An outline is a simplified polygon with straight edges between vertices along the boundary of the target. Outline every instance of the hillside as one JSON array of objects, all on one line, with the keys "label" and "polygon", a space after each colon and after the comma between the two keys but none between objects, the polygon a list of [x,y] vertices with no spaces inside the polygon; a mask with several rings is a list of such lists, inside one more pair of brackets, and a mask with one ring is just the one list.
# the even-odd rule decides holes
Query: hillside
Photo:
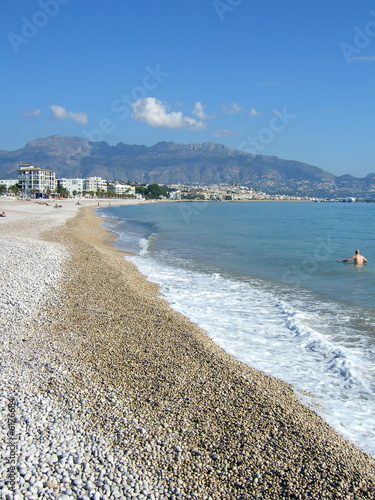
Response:
[{"label": "hillside", "polygon": [[352,196],[375,197],[375,174],[370,174],[365,178],[361,179],[350,176],[337,177],[317,167],[291,160],[281,159],[275,156],[253,155],[214,143],[192,144],[179,144],[171,142],[161,142],[150,147],[139,145],[130,145],[122,143],[112,146],[105,142],[92,142],[76,137],[64,137],[56,135],[31,141],[24,147],[15,151],[0,151],[0,178],[15,178],[19,163],[30,163],[36,166],[56,170],[58,178],[65,177],[71,178],[93,176],[100,176],[109,180],[127,180],[146,183],[201,185],[238,183],[271,193],[329,196]]}]

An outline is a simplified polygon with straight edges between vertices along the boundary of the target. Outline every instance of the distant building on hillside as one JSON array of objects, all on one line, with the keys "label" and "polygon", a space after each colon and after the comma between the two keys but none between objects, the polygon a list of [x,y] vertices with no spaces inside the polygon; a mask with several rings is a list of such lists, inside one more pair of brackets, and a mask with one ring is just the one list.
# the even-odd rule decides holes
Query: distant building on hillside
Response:
[{"label": "distant building on hillside", "polygon": [[35,167],[33,165],[25,164],[20,164],[18,171],[18,183],[21,189],[25,194],[29,194],[32,189],[35,192],[43,193],[47,193],[54,192],[56,188],[56,172],[52,170]]}]

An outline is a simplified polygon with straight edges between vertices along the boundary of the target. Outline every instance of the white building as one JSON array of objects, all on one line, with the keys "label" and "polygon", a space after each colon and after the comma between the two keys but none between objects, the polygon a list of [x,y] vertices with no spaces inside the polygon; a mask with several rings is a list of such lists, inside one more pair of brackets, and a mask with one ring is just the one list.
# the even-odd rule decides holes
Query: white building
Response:
[{"label": "white building", "polygon": [[80,178],[73,179],[69,178],[63,178],[57,180],[58,185],[64,188],[68,191],[70,195],[73,195],[74,190],[78,193],[82,193],[83,190],[84,192],[84,179]]},{"label": "white building", "polygon": [[169,198],[172,200],[181,200],[181,191],[179,190],[175,191],[171,191],[169,194]]},{"label": "white building", "polygon": [[54,192],[56,188],[56,175],[55,171],[46,169],[38,168],[28,164],[20,164],[18,171],[18,183],[20,186],[20,188],[25,194],[30,192],[30,190],[35,190],[35,192],[44,193]]},{"label": "white building", "polygon": [[108,182],[100,177],[89,177],[85,179],[84,184],[84,190],[88,192],[92,191],[96,193],[98,190],[103,191],[107,191],[108,189]]},{"label": "white building", "polygon": [[0,180],[0,186],[5,186],[8,190],[9,188],[9,187],[17,184],[18,183],[18,179],[6,179],[4,180]]},{"label": "white building", "polygon": [[113,183],[112,188],[116,194],[120,195],[124,194],[129,195],[135,195],[135,186],[131,186],[127,184],[123,184],[119,182],[114,182],[114,185]]}]

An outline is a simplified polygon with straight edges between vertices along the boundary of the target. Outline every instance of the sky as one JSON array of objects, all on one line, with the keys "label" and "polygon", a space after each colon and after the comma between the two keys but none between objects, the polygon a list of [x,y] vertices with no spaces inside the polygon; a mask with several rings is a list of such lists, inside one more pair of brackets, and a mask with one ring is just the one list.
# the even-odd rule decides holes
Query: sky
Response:
[{"label": "sky", "polygon": [[2,0],[0,21],[1,93],[0,149],[11,151],[21,148],[30,140],[55,135],[76,136],[113,145],[120,143],[152,145],[162,141],[189,143],[217,142],[234,149],[304,162],[321,168],[336,175],[350,174],[360,178],[375,170],[375,1],[367,0],[40,0]]}]

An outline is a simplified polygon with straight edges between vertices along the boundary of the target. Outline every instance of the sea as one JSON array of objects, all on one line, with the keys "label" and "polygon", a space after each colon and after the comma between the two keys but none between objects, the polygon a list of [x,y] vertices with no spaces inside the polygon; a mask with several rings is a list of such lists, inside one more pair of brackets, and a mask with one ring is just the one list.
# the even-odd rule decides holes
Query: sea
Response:
[{"label": "sea", "polygon": [[[168,203],[146,203],[98,209],[99,214],[106,218],[104,225],[116,234],[116,246],[133,254],[127,258],[150,280],[159,285],[161,294],[171,307],[201,327],[216,344],[242,362],[291,384],[297,396],[347,439],[375,458],[375,203],[305,202],[172,202]],[[357,248],[369,261],[362,266],[337,261],[353,256]]]}]

